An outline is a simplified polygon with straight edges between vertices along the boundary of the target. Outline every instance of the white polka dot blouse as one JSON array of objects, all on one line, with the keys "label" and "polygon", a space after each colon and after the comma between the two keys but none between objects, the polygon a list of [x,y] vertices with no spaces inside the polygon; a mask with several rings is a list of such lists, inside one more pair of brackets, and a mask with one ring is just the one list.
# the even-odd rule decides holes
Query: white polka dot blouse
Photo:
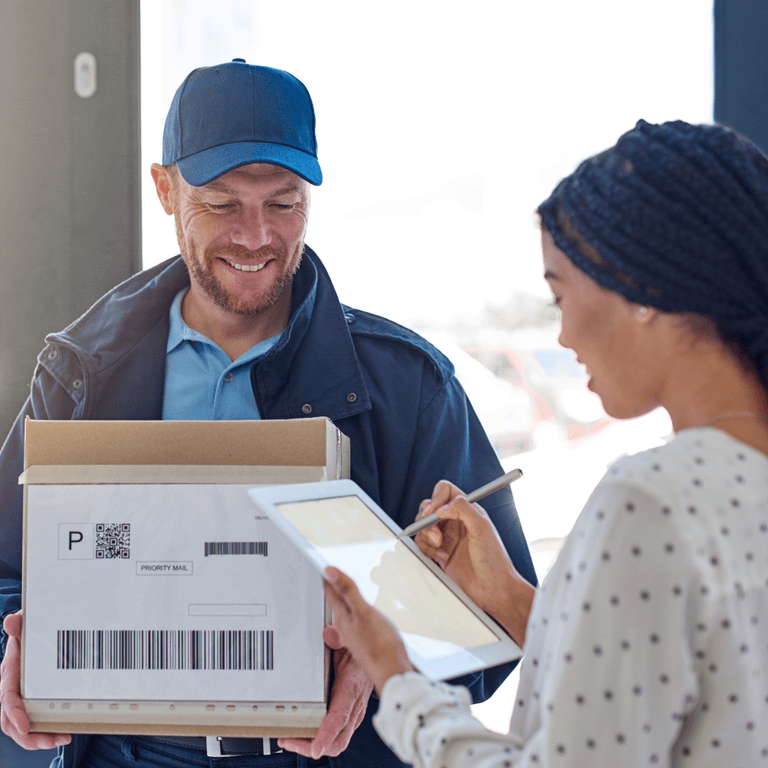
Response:
[{"label": "white polka dot blouse", "polygon": [[509,735],[490,733],[471,716],[467,691],[430,682],[413,672],[388,680],[374,726],[405,763],[432,768],[526,766],[677,766],[696,768],[750,768],[768,764],[768,458],[714,428],[684,430],[670,444],[618,461],[595,489],[535,600],[529,622],[520,684]]}]

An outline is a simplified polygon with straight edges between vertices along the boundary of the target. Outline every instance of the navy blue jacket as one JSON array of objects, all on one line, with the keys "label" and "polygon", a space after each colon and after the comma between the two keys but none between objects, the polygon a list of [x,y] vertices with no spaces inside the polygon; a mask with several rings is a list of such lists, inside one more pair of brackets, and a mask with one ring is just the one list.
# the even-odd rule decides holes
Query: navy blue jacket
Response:
[{"label": "navy blue jacket", "polygon": [[[420,501],[430,496],[435,483],[443,477],[470,491],[503,474],[499,461],[448,361],[438,350],[412,331],[380,317],[341,305],[330,279],[318,257],[308,247],[294,281],[290,322],[280,342],[253,365],[251,377],[259,410],[265,420],[327,416],[351,441],[351,477],[403,527],[413,521]],[[23,425],[26,415],[36,419],[149,420],[161,419],[170,302],[190,280],[184,262],[178,257],[136,275],[116,287],[63,332],[48,336],[34,375],[30,396],[0,452],[0,618],[20,608],[22,490],[16,481],[23,468]],[[520,573],[534,584],[537,580],[509,489],[503,489],[483,501]],[[349,748],[332,762],[340,768],[382,767],[403,765],[381,742],[370,723],[378,703],[374,694],[365,720],[353,737]],[[505,680],[512,664],[462,678],[477,702],[485,699]],[[77,766],[88,737],[77,735],[59,757],[64,768]],[[4,652],[6,638],[0,631],[0,655]]]}]

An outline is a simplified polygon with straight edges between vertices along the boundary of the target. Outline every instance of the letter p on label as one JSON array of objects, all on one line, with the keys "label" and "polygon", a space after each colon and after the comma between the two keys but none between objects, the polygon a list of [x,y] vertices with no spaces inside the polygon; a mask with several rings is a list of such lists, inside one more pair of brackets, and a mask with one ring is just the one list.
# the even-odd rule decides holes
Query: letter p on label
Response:
[{"label": "letter p on label", "polygon": [[72,559],[77,560],[94,559],[94,530],[93,523],[59,523],[58,552],[59,559]]}]

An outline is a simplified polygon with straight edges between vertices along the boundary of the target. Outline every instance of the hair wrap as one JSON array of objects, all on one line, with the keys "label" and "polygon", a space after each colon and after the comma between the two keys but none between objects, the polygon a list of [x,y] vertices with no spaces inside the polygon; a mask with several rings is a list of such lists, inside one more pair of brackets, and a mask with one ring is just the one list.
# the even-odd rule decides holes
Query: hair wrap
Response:
[{"label": "hair wrap", "polygon": [[712,318],[726,336],[742,342],[760,371],[768,371],[768,159],[744,137],[719,125],[692,125],[679,121],[657,125],[640,120],[634,128],[621,136],[615,146],[581,163],[574,173],[562,180],[538,210],[543,224],[560,250],[579,268],[602,286],[621,294],[630,301],[670,312],[692,312]]}]

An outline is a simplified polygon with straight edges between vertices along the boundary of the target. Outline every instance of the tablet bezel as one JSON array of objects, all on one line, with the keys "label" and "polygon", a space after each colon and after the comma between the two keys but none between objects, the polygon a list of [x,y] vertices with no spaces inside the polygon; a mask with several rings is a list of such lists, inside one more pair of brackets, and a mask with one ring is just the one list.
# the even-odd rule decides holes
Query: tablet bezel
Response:
[{"label": "tablet bezel", "polygon": [[[519,659],[524,653],[501,626],[483,611],[431,560],[425,556],[410,537],[400,540],[433,575],[449,589],[455,596],[497,639],[496,643],[464,650],[436,659],[424,658],[403,638],[409,658],[417,669],[432,680],[446,680]],[[345,571],[344,563],[336,562],[332,563],[277,509],[279,504],[355,496],[396,536],[403,530],[352,480],[333,480],[329,481],[252,488],[248,493],[255,504],[304,554],[322,574],[328,565],[334,565]]]}]

